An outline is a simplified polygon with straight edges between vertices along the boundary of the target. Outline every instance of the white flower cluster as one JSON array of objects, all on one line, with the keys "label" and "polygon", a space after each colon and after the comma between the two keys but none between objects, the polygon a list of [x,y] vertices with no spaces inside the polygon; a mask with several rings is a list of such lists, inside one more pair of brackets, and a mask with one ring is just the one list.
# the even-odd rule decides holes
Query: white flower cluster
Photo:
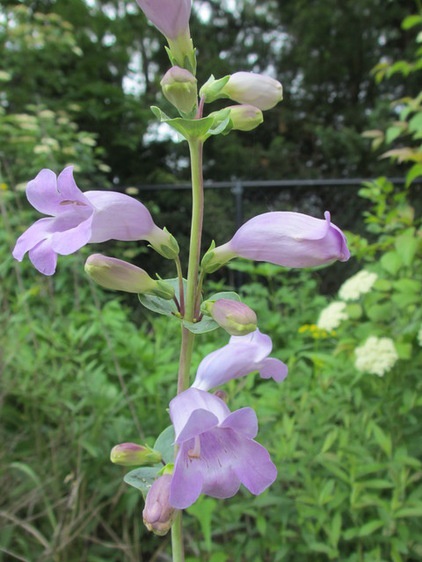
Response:
[{"label": "white flower cluster", "polygon": [[356,360],[355,361],[355,366],[359,371],[377,375],[381,377],[392,368],[398,359],[398,355],[393,342],[394,341],[389,338],[384,337],[380,338],[374,336],[370,336],[363,345],[355,349]]},{"label": "white flower cluster", "polygon": [[321,311],[317,324],[318,328],[328,331],[331,331],[337,328],[340,324],[342,320],[348,319],[348,316],[346,312],[346,303],[342,302],[333,302]]},{"label": "white flower cluster", "polygon": [[359,299],[360,296],[369,292],[377,279],[377,274],[366,270],[362,270],[343,283],[339,290],[339,297],[345,301],[351,301]]}]

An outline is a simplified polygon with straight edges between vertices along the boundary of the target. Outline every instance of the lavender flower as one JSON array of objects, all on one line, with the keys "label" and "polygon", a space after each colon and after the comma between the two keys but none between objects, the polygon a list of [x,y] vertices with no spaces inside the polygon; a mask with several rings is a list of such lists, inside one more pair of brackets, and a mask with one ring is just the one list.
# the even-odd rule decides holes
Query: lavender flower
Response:
[{"label": "lavender flower", "polygon": [[195,53],[190,35],[189,22],[191,11],[191,0],[137,0],[138,4],[146,16],[154,25],[167,39],[169,46],[168,54],[172,63],[195,73],[196,65]]},{"label": "lavender flower", "polygon": [[138,4],[146,16],[165,37],[173,40],[187,32],[189,33],[189,22],[191,10],[191,0],[137,0]]},{"label": "lavender flower", "polygon": [[241,226],[230,241],[223,245],[209,250],[203,259],[202,266],[209,273],[215,271],[234,257],[241,257],[259,261],[264,261],[287,267],[312,267],[331,263],[336,260],[347,261],[350,256],[345,236],[339,228],[331,223],[330,214],[327,210],[324,215],[325,220],[318,219],[304,214],[293,212],[270,212],[259,215],[251,219]]},{"label": "lavender flower", "polygon": [[253,440],[258,430],[256,414],[251,408],[243,408],[232,413],[224,402],[216,396],[191,387],[177,396],[170,403],[170,414],[175,430],[175,440],[179,447],[170,488],[170,503],[174,508],[183,509],[193,504],[201,493],[217,498],[227,498],[236,494],[241,483],[253,494],[258,495],[274,482],[277,472],[266,449]]},{"label": "lavender flower", "polygon": [[73,176],[73,166],[64,169],[58,177],[50,169],[44,169],[28,184],[26,194],[31,205],[40,212],[50,216],[37,221],[22,234],[17,241],[13,253],[14,258],[21,262],[27,251],[31,261],[37,270],[46,275],[54,274],[57,262],[57,255],[70,255],[88,243],[97,243],[113,239],[126,241],[147,240],[158,252],[167,257],[175,257],[178,251],[177,243],[169,233],[156,226],[148,210],[142,203],[122,193],[102,191],[90,191],[82,193],[75,183]]},{"label": "lavender flower", "polygon": [[206,391],[222,384],[232,379],[239,378],[255,371],[259,372],[262,378],[272,378],[279,383],[287,377],[287,366],[280,360],[268,357],[272,349],[271,338],[267,335],[263,334],[258,330],[244,336],[232,336],[227,345],[207,355],[201,362],[198,368],[195,380],[192,387]]}]

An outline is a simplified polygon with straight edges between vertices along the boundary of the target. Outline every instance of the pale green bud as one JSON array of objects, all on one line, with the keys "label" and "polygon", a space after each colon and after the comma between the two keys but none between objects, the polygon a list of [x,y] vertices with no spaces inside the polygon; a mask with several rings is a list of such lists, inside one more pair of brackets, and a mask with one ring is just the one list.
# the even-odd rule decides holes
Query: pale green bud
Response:
[{"label": "pale green bud", "polygon": [[92,280],[101,286],[108,289],[140,294],[152,294],[168,300],[174,298],[174,289],[169,285],[162,281],[157,281],[151,278],[145,271],[138,267],[125,261],[99,254],[93,254],[86,259],[85,270]]},{"label": "pale green bud", "polygon": [[229,106],[220,111],[211,113],[209,116],[213,116],[215,119],[221,113],[223,118],[227,118],[227,111],[229,111],[228,115],[230,120],[230,125],[229,129],[244,131],[249,131],[254,129],[260,125],[263,121],[263,115],[261,110],[251,105],[236,105],[232,106]]},{"label": "pale green bud", "polygon": [[117,445],[111,450],[110,457],[111,462],[122,466],[151,466],[161,462],[162,460],[162,456],[160,452],[152,449],[146,445],[144,446],[133,443],[123,443]]},{"label": "pale green bud", "polygon": [[175,66],[166,72],[166,73],[160,83],[165,97],[171,103],[183,114],[187,115],[191,115],[197,110],[197,79],[186,69]]},{"label": "pale green bud", "polygon": [[257,317],[254,311],[245,304],[241,302],[228,299],[219,299],[215,301],[205,301],[202,306],[201,310],[212,317],[214,321],[231,335],[236,336],[242,336],[254,332],[257,328]]}]

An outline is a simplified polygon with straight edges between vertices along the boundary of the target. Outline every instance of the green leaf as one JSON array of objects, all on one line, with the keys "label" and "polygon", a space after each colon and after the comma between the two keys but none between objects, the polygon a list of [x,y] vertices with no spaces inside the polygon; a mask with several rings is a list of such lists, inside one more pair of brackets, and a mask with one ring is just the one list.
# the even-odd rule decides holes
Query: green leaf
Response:
[{"label": "green leaf", "polygon": [[131,471],[124,476],[124,480],[127,484],[132,486],[140,490],[144,498],[145,499],[148,492],[153,483],[162,467],[162,465],[157,465],[153,467],[142,467]]},{"label": "green leaf", "polygon": [[409,187],[415,179],[421,176],[422,176],[422,163],[418,163],[413,165],[407,173],[406,176],[406,187]]},{"label": "green leaf", "polygon": [[399,254],[395,251],[391,251],[386,253],[381,257],[380,262],[384,270],[393,275],[397,274],[401,268],[403,264],[402,260]]},{"label": "green leaf", "polygon": [[197,502],[187,509],[188,513],[193,516],[199,521],[205,541],[206,549],[209,553],[212,547],[211,532],[211,528],[212,516],[217,507],[217,502],[213,499],[202,496],[197,501]]},{"label": "green leaf", "polygon": [[329,537],[330,543],[333,548],[337,548],[340,536],[342,524],[342,517],[340,512],[336,512],[332,520],[331,526],[329,530]]},{"label": "green leaf", "polygon": [[409,132],[413,132],[418,133],[422,132],[422,111],[421,111],[417,113],[409,120],[408,126]]},{"label": "green leaf", "polygon": [[394,513],[394,517],[397,518],[405,518],[409,517],[411,518],[418,517],[422,517],[422,504],[421,502],[418,506],[410,507],[406,507],[399,509]]},{"label": "green leaf", "polygon": [[408,360],[411,359],[412,355],[412,346],[410,343],[400,342],[395,342],[395,347],[398,355],[400,359],[404,360]]},{"label": "green leaf", "polygon": [[384,522],[380,520],[375,520],[369,522],[361,527],[358,535],[359,537],[363,537],[368,536],[372,534],[377,530],[384,526]]},{"label": "green leaf", "polygon": [[378,444],[388,457],[391,457],[392,453],[392,443],[391,436],[386,434],[377,424],[373,423],[372,426],[372,432]]},{"label": "green leaf", "polygon": [[[140,303],[148,309],[159,314],[170,316],[177,316],[179,313],[176,304],[174,300],[166,300],[156,296],[139,294],[138,296]],[[164,281],[173,287],[175,291],[175,295],[177,299],[180,299],[179,282],[178,278],[171,279],[165,279]],[[186,280],[183,280],[185,288],[186,288]]]},{"label": "green leaf", "polygon": [[195,139],[199,139],[206,140],[209,136],[218,134],[224,131],[230,123],[229,115],[229,111],[227,111],[227,118],[215,120],[213,116],[210,116],[199,119],[186,119],[179,117],[175,118],[171,118],[164,113],[161,109],[153,105],[151,109],[155,116],[162,122],[166,123],[183,136],[186,140]]},{"label": "green leaf", "polygon": [[403,128],[401,127],[392,126],[387,129],[385,139],[385,143],[389,144],[395,140],[403,132]]},{"label": "green leaf", "polygon": [[393,283],[394,289],[400,292],[407,293],[416,294],[420,296],[422,293],[422,282],[413,279],[403,278],[398,280]]},{"label": "green leaf", "polygon": [[362,312],[362,307],[360,304],[356,303],[350,303],[352,304],[347,304],[346,309],[346,313],[350,319],[356,320],[360,318],[361,318],[363,311]]},{"label": "green leaf", "polygon": [[235,292],[231,291],[228,291],[224,292],[220,292],[213,294],[206,299],[206,300],[215,301],[222,299],[226,299],[233,300],[239,302],[241,301],[240,296]]},{"label": "green leaf", "polygon": [[392,315],[393,307],[391,301],[383,304],[376,304],[369,307],[366,312],[368,316],[372,321],[379,322],[384,322],[389,321]]},{"label": "green leaf", "polygon": [[171,425],[164,430],[158,437],[155,443],[153,448],[161,452],[163,459],[166,464],[174,462],[174,442],[175,438],[174,427]]},{"label": "green leaf", "polygon": [[336,440],[338,436],[338,431],[337,429],[333,429],[333,430],[329,432],[325,439],[324,443],[322,447],[321,452],[325,453],[326,452],[330,449]]},{"label": "green leaf", "polygon": [[419,243],[416,237],[414,235],[412,228],[402,235],[397,237],[395,241],[395,247],[397,251],[400,255],[402,261],[406,266],[410,266],[413,262]]},{"label": "green leaf", "polygon": [[370,479],[372,480],[363,481],[358,483],[364,488],[381,489],[386,489],[394,487],[393,483],[387,480],[383,479]]},{"label": "green leaf", "polygon": [[422,16],[414,14],[413,14],[404,18],[402,22],[401,26],[403,30],[407,30],[416,25],[418,25],[422,23]]},{"label": "green leaf", "polygon": [[183,326],[191,332],[195,334],[200,334],[207,333],[213,331],[219,327],[218,325],[211,317],[204,315],[199,322],[190,322],[183,319]]}]

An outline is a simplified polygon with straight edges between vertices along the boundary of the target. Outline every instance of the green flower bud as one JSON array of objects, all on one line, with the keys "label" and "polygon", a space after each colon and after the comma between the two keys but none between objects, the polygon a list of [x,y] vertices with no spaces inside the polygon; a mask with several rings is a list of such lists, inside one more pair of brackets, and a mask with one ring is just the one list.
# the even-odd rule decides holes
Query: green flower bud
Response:
[{"label": "green flower bud", "polygon": [[133,443],[123,443],[117,445],[111,450],[110,457],[111,462],[123,466],[151,466],[161,462],[162,456],[160,452],[156,451],[145,445],[144,446]]},{"label": "green flower bud", "polygon": [[235,105],[227,107],[222,110],[215,112],[209,114],[216,119],[221,114],[224,119],[227,117],[227,111],[229,111],[228,115],[230,120],[230,124],[225,131],[227,133],[231,130],[251,131],[260,125],[263,121],[263,115],[261,110],[251,105]]},{"label": "green flower bud", "polygon": [[242,336],[254,332],[257,328],[257,317],[254,311],[245,304],[238,301],[227,299],[219,299],[216,301],[205,301],[202,306],[201,310],[212,317],[214,321],[231,335],[236,336]]},{"label": "green flower bud", "polygon": [[191,115],[197,110],[197,79],[186,69],[175,66],[166,72],[166,73],[160,83],[165,97],[171,103],[184,115]]}]

